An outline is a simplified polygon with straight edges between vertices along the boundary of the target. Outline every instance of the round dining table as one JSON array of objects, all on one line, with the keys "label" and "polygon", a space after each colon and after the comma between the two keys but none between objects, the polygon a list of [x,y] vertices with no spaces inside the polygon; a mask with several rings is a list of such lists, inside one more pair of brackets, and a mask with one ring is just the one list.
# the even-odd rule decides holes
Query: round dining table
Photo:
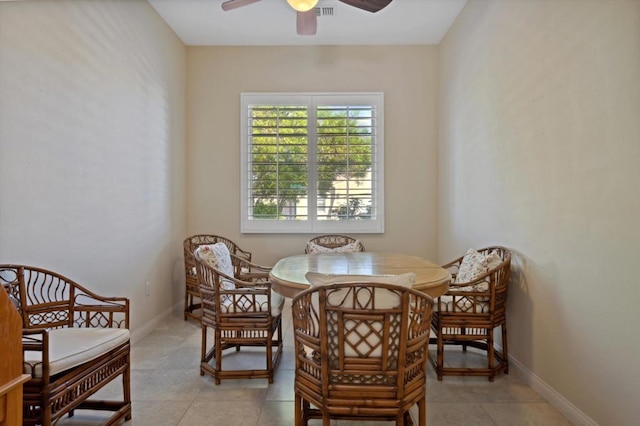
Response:
[{"label": "round dining table", "polygon": [[371,252],[354,252],[352,253],[328,253],[295,255],[281,259],[275,264],[270,273],[272,289],[276,292],[286,297],[293,297],[310,286],[310,284],[305,277],[306,272],[316,272],[328,274],[353,275],[396,275],[409,272],[416,273],[416,281],[412,288],[423,292],[434,298],[444,294],[448,289],[451,278],[450,272],[440,266],[420,257],[393,253]]}]

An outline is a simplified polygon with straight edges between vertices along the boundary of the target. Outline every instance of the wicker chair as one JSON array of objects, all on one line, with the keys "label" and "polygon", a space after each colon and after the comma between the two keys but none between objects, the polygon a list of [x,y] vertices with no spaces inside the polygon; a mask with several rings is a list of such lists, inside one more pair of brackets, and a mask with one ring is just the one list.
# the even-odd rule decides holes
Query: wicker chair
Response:
[{"label": "wicker chair", "polygon": [[[14,301],[22,315],[24,372],[31,375],[31,379],[25,383],[23,393],[23,425],[41,424],[47,426],[54,424],[67,413],[71,417],[76,409],[108,410],[114,412],[105,424],[112,424],[131,419],[129,316],[129,301],[125,298],[98,296],[62,275],[39,268],[19,265],[0,265],[0,281]],[[89,400],[93,394],[120,375],[122,379],[123,391],[122,400],[114,401]]]},{"label": "wicker chair", "polygon": [[343,283],[309,288],[293,298],[292,308],[296,364],[295,381],[295,426],[307,425],[309,419],[322,418],[323,425],[328,426],[331,419],[396,421],[396,425],[413,424],[408,410],[417,403],[420,426],[426,425],[426,394],[427,356],[433,300],[425,294],[405,287],[381,283]]},{"label": "wicker chair", "polygon": [[[485,256],[495,251],[499,257],[497,265],[478,275],[469,282],[456,282],[456,277],[463,262],[464,256],[442,266],[451,272],[452,280],[448,292],[437,299],[432,321],[434,333],[431,343],[437,343],[437,357],[435,361],[430,354],[430,359],[436,371],[438,380],[442,380],[444,375],[469,376],[487,376],[492,382],[495,375],[502,371],[508,375],[508,350],[507,339],[506,306],[510,269],[511,254],[506,248],[496,246],[477,250],[480,254]],[[468,347],[474,347],[487,352],[487,366],[478,368],[470,367],[445,367],[444,356],[444,345],[460,345],[465,352]],[[494,347],[494,329],[501,326],[502,340],[502,353],[498,353]]]},{"label": "wicker chair", "polygon": [[185,280],[185,295],[184,318],[186,320],[190,318],[200,321],[200,314],[193,311],[201,309],[200,297],[199,284],[196,269],[196,263],[194,257],[194,252],[199,246],[223,242],[228,248],[231,253],[241,257],[251,262],[252,258],[252,253],[241,249],[239,246],[232,241],[222,236],[206,234],[197,234],[189,237],[185,239],[183,244],[184,252]]},{"label": "wicker chair", "polygon": [[[208,373],[214,378],[217,385],[222,379],[255,378],[267,378],[269,383],[273,383],[273,375],[282,354],[283,346],[281,313],[285,298],[271,291],[271,285],[268,279],[269,268],[250,263],[243,258],[232,254],[230,256],[235,272],[243,269],[254,271],[251,275],[243,274],[245,280],[241,280],[212,266],[196,254],[195,258],[200,287],[203,314],[201,318],[202,336],[200,374]],[[264,347],[266,351],[266,363],[264,369],[250,370],[223,370],[223,350],[233,348],[239,351],[242,347]],[[209,327],[214,331],[213,345],[209,348],[207,331]],[[234,288],[229,288],[231,282]]]},{"label": "wicker chair", "polygon": [[349,236],[334,234],[329,235],[325,235],[314,237],[308,241],[305,247],[305,253],[307,254],[312,253],[338,251],[346,251],[339,249],[344,248],[348,251],[357,252],[364,252],[365,250],[364,245],[358,240]]}]

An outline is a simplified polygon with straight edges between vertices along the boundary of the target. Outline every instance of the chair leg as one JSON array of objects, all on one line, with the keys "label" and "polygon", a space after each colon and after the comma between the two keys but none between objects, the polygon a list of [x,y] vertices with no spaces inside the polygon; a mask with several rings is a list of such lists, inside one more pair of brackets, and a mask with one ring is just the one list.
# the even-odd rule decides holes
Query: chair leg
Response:
[{"label": "chair leg", "polygon": [[442,381],[443,377],[444,359],[444,344],[442,336],[442,328],[438,329],[437,342],[437,359],[436,366],[437,364],[436,372],[438,381]]},{"label": "chair leg", "polygon": [[297,394],[295,394],[295,400],[294,404],[295,414],[295,426],[306,426],[303,424],[302,407],[302,398]]},{"label": "chair leg", "polygon": [[[463,340],[462,347],[463,352],[466,352],[467,350],[467,342]],[[466,329],[465,327],[461,327],[460,332],[461,330],[461,334],[465,335],[466,333]]]},{"label": "chair leg", "polygon": [[506,320],[501,326],[502,335],[503,357],[503,361],[506,365],[505,370],[504,368],[504,373],[507,374],[509,373],[508,366],[508,352],[507,333],[507,329]]},{"label": "chair leg", "polygon": [[218,386],[221,382],[219,374],[222,370],[222,337],[221,332],[217,327],[215,330],[215,361],[216,368],[215,383]]},{"label": "chair leg", "polygon": [[310,404],[306,400],[302,399],[302,414],[303,426],[308,426],[309,414],[310,408]]},{"label": "chair leg", "polygon": [[185,298],[184,315],[184,320],[187,321],[188,319],[187,313],[189,309],[189,299],[190,295],[189,294],[185,292]]},{"label": "chair leg", "polygon": [[42,426],[51,426],[52,424],[52,409],[50,404],[46,403],[42,403],[40,408],[40,412],[42,424]]},{"label": "chair leg", "polygon": [[491,372],[489,376],[489,381],[494,382],[494,373],[493,369],[495,364],[494,350],[494,330],[495,329],[491,328],[487,330],[487,357],[488,367]]},{"label": "chair leg", "polygon": [[[122,376],[123,384],[123,389],[124,403],[130,406],[131,404],[131,392],[130,388],[131,378],[131,372],[130,367],[131,363],[130,356],[130,352],[127,356],[126,366]],[[131,407],[130,407],[128,415],[124,416],[126,421],[131,420],[132,416]]]},{"label": "chair leg", "polygon": [[205,373],[204,368],[203,370],[202,363],[206,363],[207,345],[207,327],[203,322],[201,326],[202,333],[201,354],[201,359],[200,374],[202,377]]},{"label": "chair leg", "polygon": [[330,417],[328,413],[323,413],[322,421],[322,425],[325,426],[330,426]]},{"label": "chair leg", "polygon": [[420,399],[417,404],[418,404],[418,425],[421,426],[426,426],[426,397]]},{"label": "chair leg", "polygon": [[272,344],[273,338],[273,334],[271,330],[269,330],[268,335],[266,347],[266,361],[267,365],[266,367],[269,375],[268,379],[268,383],[271,384],[273,383],[273,377],[274,373],[273,364],[273,348]]}]

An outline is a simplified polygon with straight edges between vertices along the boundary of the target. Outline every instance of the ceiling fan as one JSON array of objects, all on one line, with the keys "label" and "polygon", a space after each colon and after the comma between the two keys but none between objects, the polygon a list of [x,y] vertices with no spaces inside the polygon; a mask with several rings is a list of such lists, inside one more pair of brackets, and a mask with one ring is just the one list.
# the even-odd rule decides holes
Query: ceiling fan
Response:
[{"label": "ceiling fan", "polygon": [[[317,31],[317,17],[314,8],[319,0],[287,0],[290,6],[297,11],[297,34],[302,35],[315,35]],[[367,11],[374,13],[379,11],[386,7],[393,0],[338,0],[343,3]],[[222,10],[228,11],[255,3],[261,0],[229,0],[222,3]]]}]

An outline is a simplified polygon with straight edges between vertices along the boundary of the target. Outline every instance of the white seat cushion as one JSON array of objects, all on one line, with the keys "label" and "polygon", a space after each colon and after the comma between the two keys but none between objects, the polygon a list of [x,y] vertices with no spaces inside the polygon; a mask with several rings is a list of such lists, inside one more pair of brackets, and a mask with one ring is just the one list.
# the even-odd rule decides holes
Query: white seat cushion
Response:
[{"label": "white seat cushion", "polygon": [[[94,359],[130,340],[130,334],[128,329],[114,328],[61,328],[49,330],[49,357],[50,375],[54,375]],[[33,351],[26,351],[24,355],[25,363],[24,373],[31,374],[30,365],[34,370],[36,377],[42,377],[42,363],[41,352]]]}]

